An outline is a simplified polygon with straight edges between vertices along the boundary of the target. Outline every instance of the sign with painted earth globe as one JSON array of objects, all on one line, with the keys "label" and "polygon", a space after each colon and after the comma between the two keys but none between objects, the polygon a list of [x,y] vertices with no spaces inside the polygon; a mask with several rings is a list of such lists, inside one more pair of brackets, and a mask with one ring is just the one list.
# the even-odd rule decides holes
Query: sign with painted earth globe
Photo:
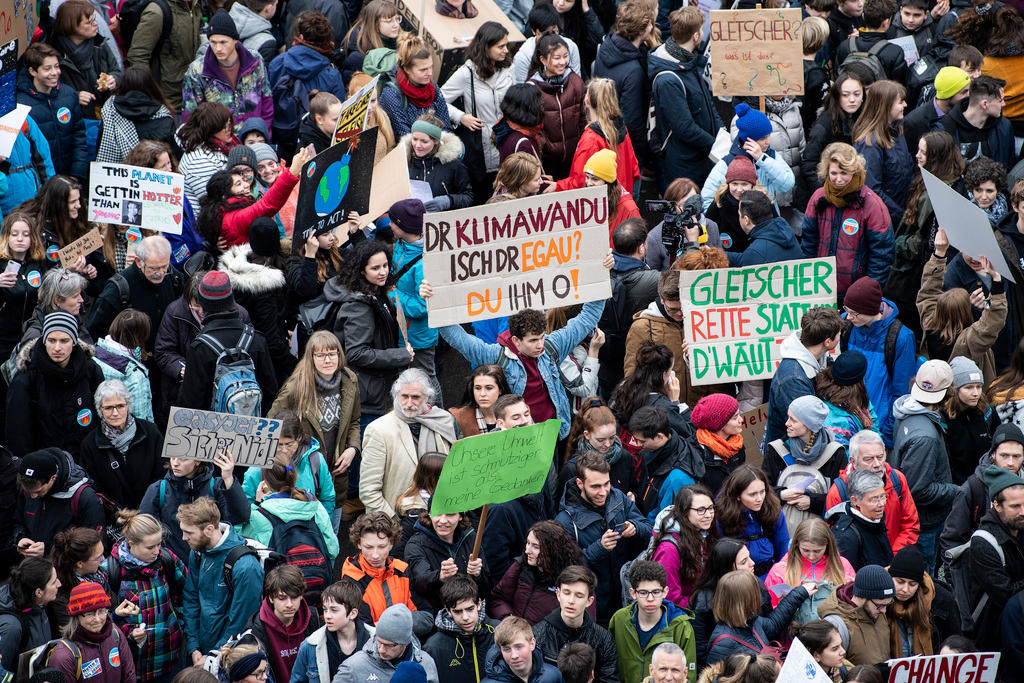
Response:
[{"label": "sign with painted earth globe", "polygon": [[314,209],[319,216],[325,216],[335,211],[340,205],[348,189],[350,177],[350,170],[349,165],[350,155],[346,154],[339,160],[329,165],[320,178],[314,199]]}]

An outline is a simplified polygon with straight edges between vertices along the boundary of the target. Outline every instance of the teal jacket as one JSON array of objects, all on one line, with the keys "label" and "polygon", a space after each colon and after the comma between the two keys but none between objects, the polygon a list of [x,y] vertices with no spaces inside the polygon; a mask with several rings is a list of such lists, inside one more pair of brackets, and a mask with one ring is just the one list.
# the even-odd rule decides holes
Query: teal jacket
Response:
[{"label": "teal jacket", "polygon": [[[428,326],[426,302],[419,296],[419,287],[423,279],[423,262],[421,258],[404,273],[397,283],[395,289],[390,295],[393,301],[397,300],[404,312],[408,325],[409,342],[414,350],[428,349],[438,345],[438,331]],[[422,239],[412,244],[401,239],[397,239],[393,251],[393,268],[397,272],[413,259],[421,255],[423,251]]]},{"label": "teal jacket", "polygon": [[[297,487],[308,491],[314,495],[322,504],[329,517],[334,513],[336,494],[333,480],[327,460],[320,451],[320,444],[316,438],[310,437],[311,443],[307,449],[297,460],[294,465],[297,476]],[[246,472],[243,482],[243,490],[250,503],[255,503],[255,497],[258,486],[262,479],[262,469],[253,467]],[[310,463],[311,458],[318,463],[316,476],[313,473],[313,468]]]},{"label": "teal jacket", "polygon": [[338,539],[331,522],[331,517],[320,502],[313,500],[305,501],[281,497],[267,497],[260,506],[253,504],[248,522],[236,526],[235,530],[244,537],[257,541],[264,545],[268,545],[273,531],[272,523],[260,512],[261,507],[287,523],[296,520],[311,520],[315,522],[323,537],[327,551],[331,560],[335,559],[339,552]]},{"label": "teal jacket", "polygon": [[645,648],[641,648],[638,634],[637,605],[636,601],[616,611],[610,619],[608,629],[614,639],[618,656],[618,672],[620,681],[640,681],[648,675],[653,654],[658,645],[665,642],[673,642],[684,650],[688,670],[687,679],[690,683],[694,683],[697,677],[696,660],[696,643],[692,624],[693,614],[688,610],[678,607],[671,601],[664,599],[662,605],[662,628],[653,635]]},{"label": "teal jacket", "polygon": [[259,560],[251,555],[240,558],[233,568],[233,591],[228,590],[224,577],[224,562],[231,549],[246,542],[227,523],[220,523],[220,530],[225,536],[220,544],[201,552],[190,551],[183,604],[184,622],[186,638],[186,652],[200,651],[206,653],[219,648],[230,637],[244,631],[249,620],[259,610],[262,600],[264,573]]}]

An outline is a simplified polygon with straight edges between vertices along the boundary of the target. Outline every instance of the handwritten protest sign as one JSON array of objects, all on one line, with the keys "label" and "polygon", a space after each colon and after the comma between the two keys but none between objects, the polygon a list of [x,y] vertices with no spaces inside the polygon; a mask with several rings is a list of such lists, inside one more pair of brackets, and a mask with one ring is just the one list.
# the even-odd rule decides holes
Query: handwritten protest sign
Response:
[{"label": "handwritten protest sign", "polygon": [[798,329],[803,313],[811,307],[836,305],[835,257],[789,261],[741,268],[681,272],[680,292],[684,315],[684,332],[691,351],[690,374],[692,385],[770,378],[781,359],[779,345],[793,331]]},{"label": "handwritten protest sign", "polygon": [[760,445],[765,432],[768,413],[768,404],[765,403],[757,407],[742,413],[743,424],[742,435],[747,456],[746,463],[756,467],[761,466],[762,458]]},{"label": "handwritten protest sign", "polygon": [[16,39],[18,56],[22,55],[29,45],[38,22],[36,14],[36,3],[31,0],[0,0],[0,44],[5,44]]},{"label": "handwritten protest sign", "polygon": [[63,268],[69,268],[81,256],[87,255],[103,246],[103,238],[98,229],[94,228],[84,235],[58,251],[58,255]]},{"label": "handwritten protest sign", "polygon": [[434,295],[427,301],[429,325],[435,327],[504,316],[525,308],[550,308],[605,299],[611,296],[608,271],[600,265],[608,249],[608,208],[605,188],[585,188],[435,214],[425,215],[423,270],[434,289]]},{"label": "handwritten protest sign", "polygon": [[541,490],[551,465],[560,423],[558,419],[551,419],[541,424],[519,427],[466,438],[454,443],[445,461],[431,504],[431,515],[449,514],[475,509],[483,505],[506,502]]},{"label": "handwritten protest sign", "polygon": [[791,646],[778,676],[777,680],[789,683],[832,683],[832,679],[810,653],[798,638],[794,638]]},{"label": "handwritten protest sign", "polygon": [[713,95],[720,96],[798,95],[804,93],[803,74],[803,51],[801,33],[801,9],[712,10],[709,26],[710,52]]},{"label": "handwritten protest sign", "polygon": [[280,421],[261,418],[247,417],[172,406],[161,457],[189,459],[213,463],[218,450],[231,451],[238,465],[265,467],[271,463],[275,455],[280,432]]},{"label": "handwritten protest sign", "polygon": [[988,218],[983,210],[931,173],[922,168],[922,177],[939,226],[945,231],[950,245],[967,255],[976,258],[984,256],[989,259],[994,269],[1011,282],[1015,282],[997,241]]},{"label": "handwritten protest sign", "polygon": [[374,77],[371,81],[358,90],[354,95],[343,103],[341,112],[332,141],[332,146],[342,140],[357,134],[366,127],[369,108],[379,77]]},{"label": "handwritten protest sign", "polygon": [[1000,659],[1000,652],[975,652],[969,653],[946,655],[920,656],[888,660],[890,668],[888,683],[995,683]]},{"label": "handwritten protest sign", "polygon": [[317,235],[329,232],[344,223],[352,210],[362,215],[368,211],[372,180],[375,150],[378,129],[373,127],[328,148],[306,163],[302,168],[294,227],[294,233],[308,238],[307,232],[312,229]]},{"label": "handwritten protest sign", "polygon": [[28,105],[19,104],[11,111],[0,118],[0,156],[5,157],[9,157],[13,151],[13,147],[23,125],[31,109]]},{"label": "handwritten protest sign", "polygon": [[173,234],[182,234],[184,175],[128,165],[91,162],[90,167],[89,188],[89,221],[131,226]]}]

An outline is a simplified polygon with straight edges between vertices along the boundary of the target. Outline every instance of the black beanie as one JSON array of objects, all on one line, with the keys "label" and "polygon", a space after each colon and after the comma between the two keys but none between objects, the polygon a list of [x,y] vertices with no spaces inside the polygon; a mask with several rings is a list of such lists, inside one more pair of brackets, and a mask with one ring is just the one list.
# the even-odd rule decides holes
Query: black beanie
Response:
[{"label": "black beanie", "polygon": [[241,40],[234,21],[226,10],[222,8],[217,11],[209,21],[207,35],[211,37],[214,35],[221,35],[226,36],[235,40]]},{"label": "black beanie", "polygon": [[279,229],[274,219],[267,217],[258,217],[252,221],[249,231],[249,242],[253,254],[260,256],[274,256],[281,251]]},{"label": "black beanie", "polygon": [[889,568],[889,574],[894,578],[900,578],[912,580],[919,584],[923,583],[924,573],[924,560],[922,555],[918,549],[914,546],[906,546],[897,552]]}]

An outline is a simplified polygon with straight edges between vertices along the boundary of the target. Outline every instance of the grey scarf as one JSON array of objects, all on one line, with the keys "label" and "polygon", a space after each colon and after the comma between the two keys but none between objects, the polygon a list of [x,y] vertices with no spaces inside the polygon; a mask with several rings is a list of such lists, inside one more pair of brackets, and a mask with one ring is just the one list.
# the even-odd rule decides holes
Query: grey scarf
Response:
[{"label": "grey scarf", "polygon": [[[455,425],[454,417],[448,412],[436,406],[430,406],[426,412],[410,417],[404,414],[400,403],[396,397],[393,407],[395,415],[403,422],[410,425],[417,424],[422,427],[419,437],[416,441],[417,452],[419,456],[432,451],[447,453],[450,449],[451,444],[456,440]],[[428,438],[425,431],[430,432],[433,438]]]},{"label": "grey scarf", "polygon": [[788,444],[790,449],[790,453],[796,462],[805,465],[811,464],[816,460],[821,457],[825,448],[830,442],[834,441],[833,433],[827,427],[823,427],[817,434],[814,443],[807,452],[803,451],[804,443],[801,439],[795,438],[788,439]]},{"label": "grey scarf", "polygon": [[340,413],[340,394],[341,372],[339,368],[331,379],[325,379],[317,373],[316,377],[317,403],[320,427],[326,432],[339,425]]},{"label": "grey scarf", "polygon": [[114,447],[121,455],[125,455],[136,433],[136,423],[133,416],[130,412],[127,417],[127,421],[124,430],[120,431],[114,429],[105,421],[101,421],[101,428],[103,433],[111,442]]}]

